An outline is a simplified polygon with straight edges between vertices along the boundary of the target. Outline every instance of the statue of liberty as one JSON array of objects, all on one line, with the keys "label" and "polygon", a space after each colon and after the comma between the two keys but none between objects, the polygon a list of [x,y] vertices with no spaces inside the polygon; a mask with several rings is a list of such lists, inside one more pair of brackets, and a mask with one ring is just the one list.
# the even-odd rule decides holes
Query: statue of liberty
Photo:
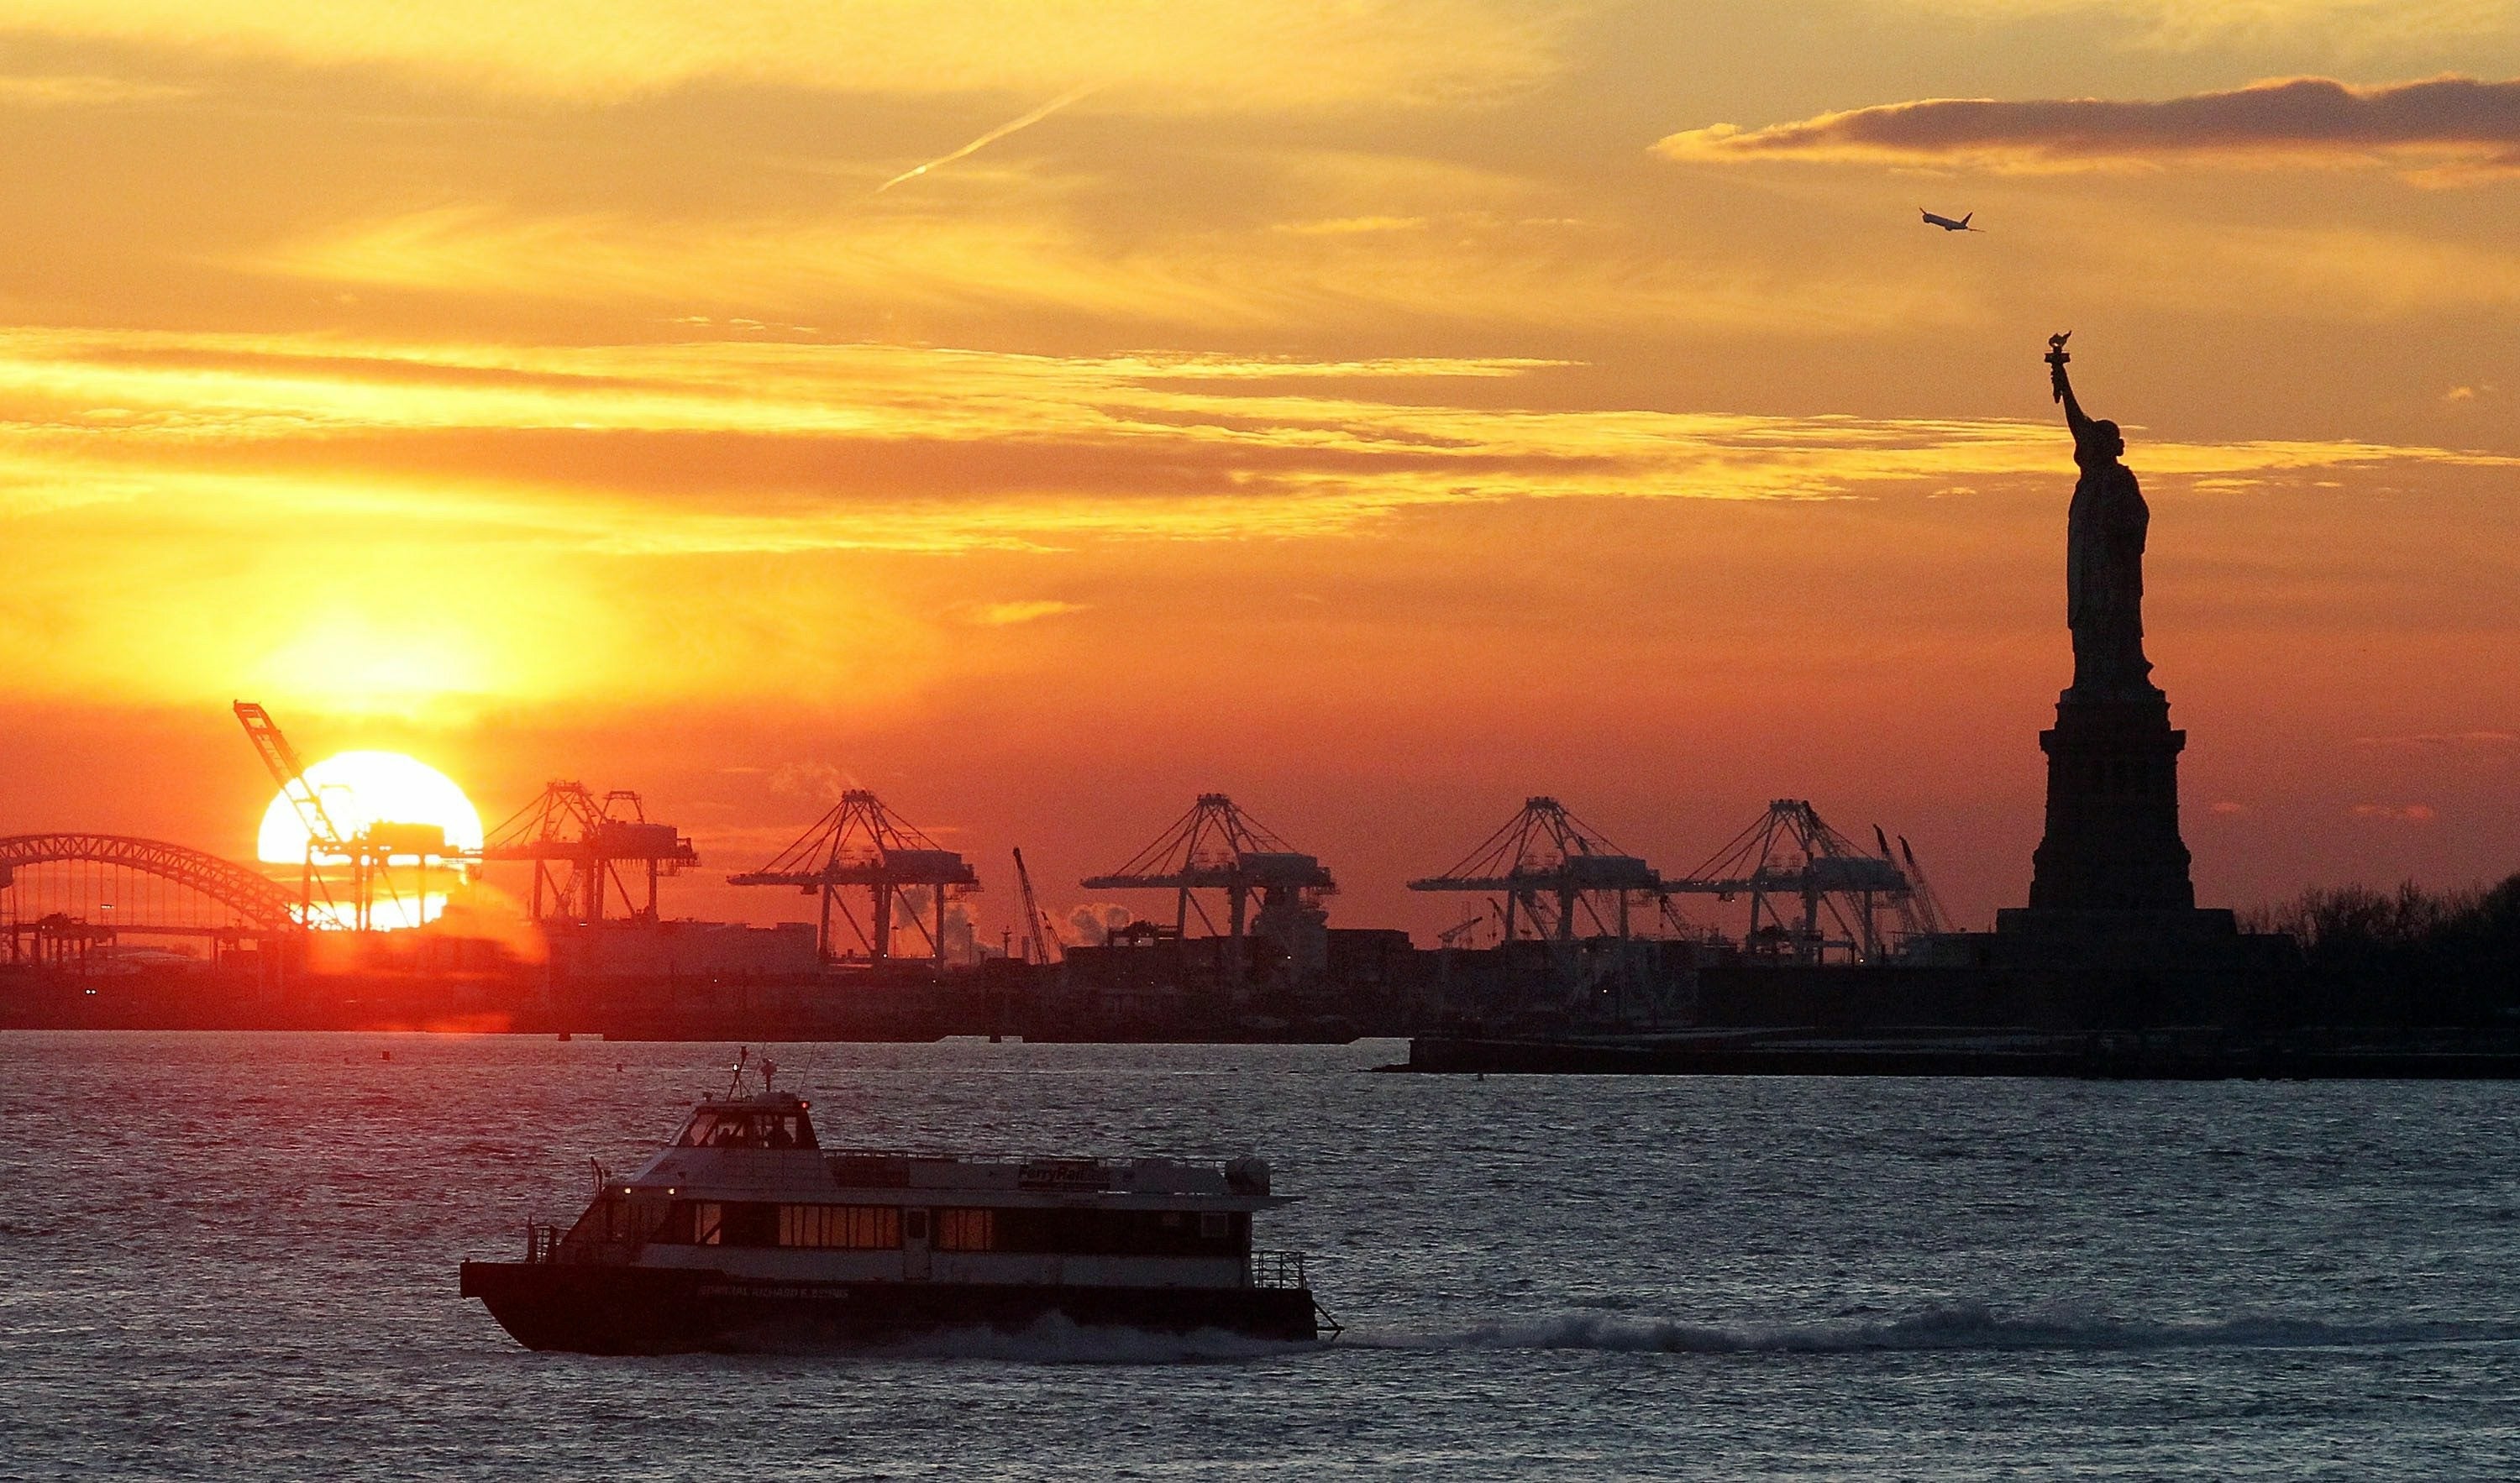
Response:
[{"label": "statue of liberty", "polygon": [[2068,515],[2067,613],[2075,656],[2074,678],[2066,699],[2152,699],[2161,694],[2147,679],[2151,667],[2142,651],[2142,561],[2150,516],[2134,474],[2120,460],[2126,445],[2115,422],[2088,418],[2079,405],[2066,373],[2065,335],[2052,336],[2047,361],[2051,366],[2053,393],[2066,412],[2080,472]]}]

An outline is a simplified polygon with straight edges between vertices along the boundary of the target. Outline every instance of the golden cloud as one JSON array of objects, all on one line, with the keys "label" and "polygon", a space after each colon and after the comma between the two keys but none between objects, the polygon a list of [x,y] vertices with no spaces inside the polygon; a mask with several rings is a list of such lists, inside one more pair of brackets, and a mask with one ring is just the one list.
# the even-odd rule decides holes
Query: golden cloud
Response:
[{"label": "golden cloud", "polygon": [[2100,22],[2128,46],[2163,50],[2296,43],[2307,40],[2354,53],[2506,38],[2510,35],[2510,13],[2501,0],[2215,0],[2208,5],[2189,0],[1874,0],[1885,9],[2014,23],[2075,18]]},{"label": "golden cloud", "polygon": [[1867,107],[1755,129],[1721,124],[1670,135],[1654,147],[1676,160],[1727,162],[1779,159],[2039,171],[2148,166],[2181,158],[2254,164],[2386,164],[2434,172],[2452,168],[2499,172],[2520,166],[2520,82],[2450,77],[2379,87],[2359,87],[2316,77],[2272,80],[2240,89],[2157,101],[1937,99]]},{"label": "golden cloud", "polygon": [[[1534,362],[1428,358],[1352,363],[1151,353],[1065,357],[854,343],[708,342],[541,348],[354,344],[327,338],[24,330],[0,338],[0,500],[19,514],[192,492],[186,510],[253,508],[309,519],[366,515],[617,551],[932,550],[1032,545],[1069,533],[1175,538],[1328,527],[1412,505],[1533,497],[1842,498],[1878,484],[2044,472],[2058,467],[2054,429],[2043,422],[1481,407],[1378,398],[1371,388],[1388,378],[1491,380],[1534,373]],[[2232,487],[2318,469],[2403,463],[2508,468],[2502,455],[2339,440],[2208,442],[2142,441],[2147,471]]]}]

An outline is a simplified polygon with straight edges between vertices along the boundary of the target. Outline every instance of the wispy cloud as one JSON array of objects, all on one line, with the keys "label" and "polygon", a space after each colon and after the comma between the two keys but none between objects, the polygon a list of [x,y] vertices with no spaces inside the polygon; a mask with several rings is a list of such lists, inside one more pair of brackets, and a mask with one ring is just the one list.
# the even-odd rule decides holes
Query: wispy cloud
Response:
[{"label": "wispy cloud", "polygon": [[[1966,294],[1945,280],[1892,277],[1847,264],[1774,256],[1752,260],[1630,242],[1613,253],[1584,251],[1557,225],[1491,214],[1448,232],[1224,230],[1211,217],[1216,202],[1185,202],[1184,213],[1116,239],[1083,204],[1024,201],[995,211],[895,211],[657,219],[581,210],[541,214],[463,204],[343,220],[218,257],[221,267],[340,291],[425,293],[512,306],[539,302],[591,312],[636,307],[670,318],[752,316],[829,323],[882,313],[957,325],[997,339],[1009,327],[1076,322],[1247,335],[1266,331],[1276,342],[1365,339],[1365,328],[1399,321],[1534,332],[1637,334],[1645,325],[1800,337],[1954,323]],[[1131,337],[1180,340],[1139,329]]]},{"label": "wispy cloud", "polygon": [[2353,817],[2360,819],[2420,825],[2434,822],[2438,816],[2437,809],[2422,803],[2392,804],[2357,803],[2349,810]]},{"label": "wispy cloud", "polygon": [[1088,75],[1114,83],[1129,109],[1173,112],[1376,105],[1406,108],[1518,90],[1555,71],[1571,6],[1477,0],[971,0],[948,6],[888,0],[712,0],[707,5],[619,4],[605,0],[433,0],[428,6],[344,5],[329,0],[0,0],[0,26],[12,33],[281,60],[306,67],[401,68],[441,82],[565,99],[619,99],[707,82],[898,95],[1034,93]]},{"label": "wispy cloud", "polygon": [[1305,236],[1350,236],[1378,233],[1418,231],[1428,226],[1428,218],[1420,216],[1369,215],[1319,219],[1277,224],[1275,231]]},{"label": "wispy cloud", "polygon": [[2357,738],[2357,743],[2362,746],[2436,749],[2498,749],[2520,745],[2520,732],[2487,729],[2456,732]]},{"label": "wispy cloud", "polygon": [[1935,99],[1867,107],[1748,130],[1725,123],[1670,135],[1655,147],[1666,157],[1684,161],[1815,160],[1898,165],[1954,165],[2005,170],[2063,170],[2150,165],[2177,159],[2208,158],[2254,164],[2383,164],[2437,173],[2447,169],[2500,172],[2520,168],[2520,82],[2446,77],[2388,86],[2357,87],[2326,78],[2292,78],[2161,101]]},{"label": "wispy cloud", "polygon": [[1004,628],[1085,611],[1088,606],[1059,600],[1024,600],[982,604],[967,609],[969,621],[980,626]]},{"label": "wispy cloud", "polygon": [[68,108],[97,108],[138,103],[157,103],[195,96],[199,90],[190,86],[107,75],[82,73],[78,74],[27,74],[0,76],[0,107],[43,109]]},{"label": "wispy cloud", "polygon": [[[185,519],[210,509],[330,524],[382,519],[612,555],[1032,549],[1087,538],[1197,539],[1329,532],[1415,507],[1547,498],[1795,500],[2053,475],[2061,466],[2057,430],[2038,422],[1754,415],[1457,405],[1432,397],[1388,401],[1375,390],[1388,376],[1479,382],[1534,373],[1528,362],[1432,359],[1350,364],[1210,356],[1055,357],[873,345],[741,342],[540,348],[354,345],[319,338],[25,332],[0,337],[0,511],[141,503]],[[2339,440],[2203,443],[2138,436],[2145,474],[2228,492],[2352,468],[2512,468],[2520,461],[2490,453]]]},{"label": "wispy cloud", "polygon": [[915,166],[884,181],[874,193],[878,195],[906,182],[922,177],[942,166],[969,157],[984,148],[1037,123],[1096,91],[1096,85],[1088,84],[1074,88],[1008,122],[987,131],[952,152]]}]

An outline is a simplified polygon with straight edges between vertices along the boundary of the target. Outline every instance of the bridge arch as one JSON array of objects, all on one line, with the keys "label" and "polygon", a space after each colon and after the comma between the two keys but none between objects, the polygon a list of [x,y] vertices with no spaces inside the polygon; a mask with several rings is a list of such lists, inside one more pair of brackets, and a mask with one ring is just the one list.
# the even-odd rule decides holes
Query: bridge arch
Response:
[{"label": "bridge arch", "polygon": [[267,877],[226,859],[166,841],[91,832],[65,831],[0,837],[0,889],[8,886],[16,869],[56,862],[82,861],[127,869],[171,881],[224,905],[255,928],[275,932],[298,928],[296,898]]}]

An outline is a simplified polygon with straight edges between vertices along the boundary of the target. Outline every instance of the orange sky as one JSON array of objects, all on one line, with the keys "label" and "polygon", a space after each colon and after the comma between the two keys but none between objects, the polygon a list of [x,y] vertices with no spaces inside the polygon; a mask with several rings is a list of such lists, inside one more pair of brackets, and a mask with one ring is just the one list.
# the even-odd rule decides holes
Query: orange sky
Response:
[{"label": "orange sky", "polygon": [[[2148,642],[2188,744],[2185,826],[2203,897],[2239,906],[2344,879],[2458,883],[2520,870],[2520,410],[2508,350],[2520,307],[2520,21],[2473,0],[1844,0],[1831,4],[790,2],[358,5],[0,0],[0,830],[113,828],[247,856],[267,786],[225,708],[238,696],[269,702],[307,752],[396,746],[451,772],[495,821],[556,775],[642,790],[708,861],[669,909],[772,921],[798,904],[707,883],[765,858],[852,782],[981,864],[984,935],[1011,917],[1006,847],[1022,844],[1059,907],[1209,788],[1224,788],[1343,878],[1334,922],[1441,927],[1456,905],[1403,892],[1543,790],[1671,872],[1696,864],[1777,795],[1908,833],[1964,920],[2021,900],[2039,826],[2039,730],[2069,669],[2060,576],[2070,460],[2038,357],[2070,327],[2085,404],[2124,423],[2153,511]],[[1917,206],[1978,214],[1968,237],[1923,228]]]}]

